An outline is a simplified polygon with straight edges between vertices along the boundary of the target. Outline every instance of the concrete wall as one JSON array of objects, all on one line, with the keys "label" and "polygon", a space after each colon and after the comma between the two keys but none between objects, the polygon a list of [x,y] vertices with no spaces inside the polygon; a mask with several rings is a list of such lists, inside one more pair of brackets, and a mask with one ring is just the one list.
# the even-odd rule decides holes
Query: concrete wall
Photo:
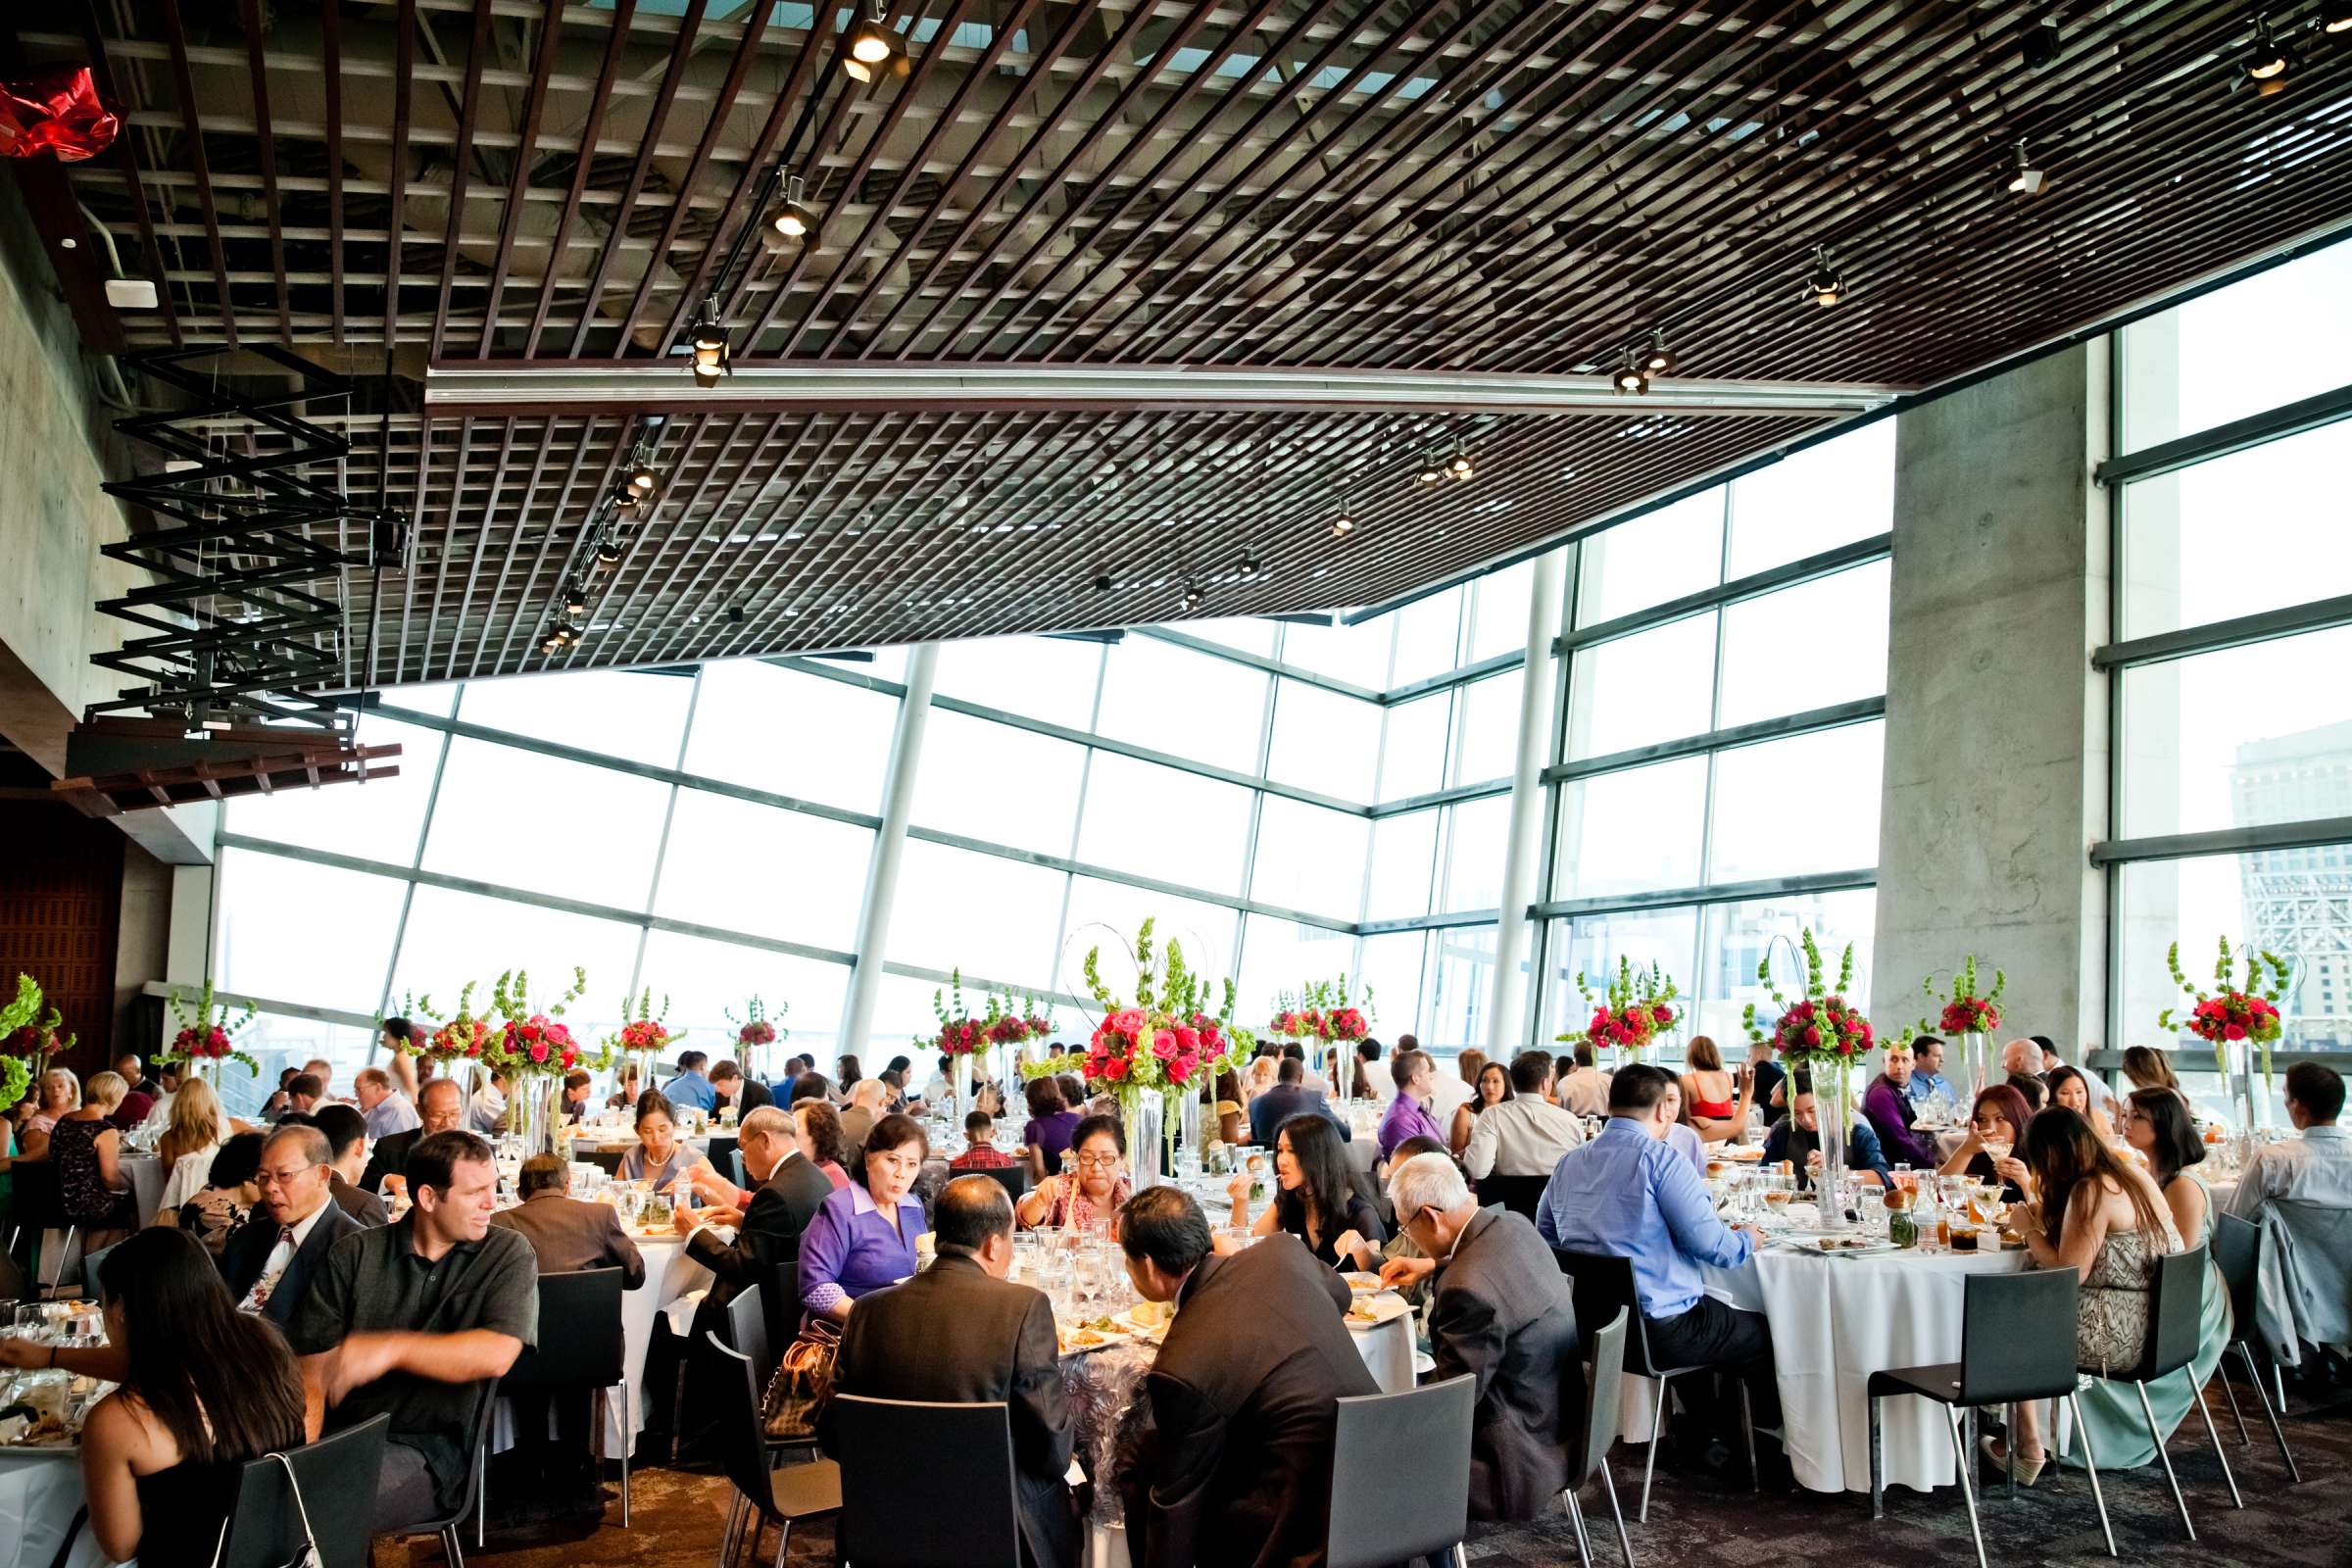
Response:
[{"label": "concrete wall", "polygon": [[2107,346],[2101,342],[2068,351],[1904,415],[1898,433],[1886,725],[1872,1005],[1874,1017],[1890,1035],[1928,1010],[1919,984],[1931,972],[1945,978],[1968,953],[2008,971],[2007,1033],[2051,1035],[2070,1058],[2103,1044],[2106,978],[2105,882],[2087,863],[2088,845],[2107,833],[2109,718],[2105,679],[2091,673],[2087,655],[2108,638],[2110,551],[2105,503],[2089,478],[2107,444]]}]

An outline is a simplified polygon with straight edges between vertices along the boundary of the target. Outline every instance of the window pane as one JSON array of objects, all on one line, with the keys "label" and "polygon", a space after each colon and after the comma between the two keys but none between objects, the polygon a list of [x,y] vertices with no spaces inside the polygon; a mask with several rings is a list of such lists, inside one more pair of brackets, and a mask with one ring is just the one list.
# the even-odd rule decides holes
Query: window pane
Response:
[{"label": "window pane", "polygon": [[1885,693],[1890,564],[1883,561],[1726,608],[1723,613],[1725,643],[1717,727],[1727,727]]},{"label": "window pane", "polygon": [[1510,804],[1508,796],[1497,796],[1445,808],[1449,823],[1446,895],[1442,907],[1445,912],[1494,908],[1499,902]]},{"label": "window pane", "polygon": [[[1155,941],[1163,944],[1172,937],[1182,944],[1190,970],[1219,980],[1232,974],[1238,916],[1233,909],[1105,881],[1078,876],[1071,881],[1067,921],[1054,972],[1054,987],[1068,995],[1087,996],[1082,963],[1090,948],[1102,949],[1102,979],[1116,994],[1132,994],[1136,978],[1128,953],[1144,919],[1153,918]],[[1064,1027],[1076,1027],[1065,1016]]]},{"label": "window pane", "polygon": [[1245,916],[1241,969],[1237,983],[1237,1022],[1253,1030],[1262,1029],[1274,1011],[1276,996],[1285,992],[1296,994],[1315,981],[1334,980],[1348,972],[1353,961],[1354,937],[1317,927],[1305,926],[1257,913]]},{"label": "window pane", "polygon": [[[1097,680],[1104,649],[1099,644],[1042,637],[1018,637],[947,643],[940,649],[935,685],[937,695],[956,697],[1084,731],[1093,721]],[[933,714],[931,732],[936,733],[939,714]]]},{"label": "window pane", "polygon": [[1397,801],[1436,791],[1443,787],[1449,715],[1454,694],[1444,692],[1387,709],[1377,794],[1381,802]]},{"label": "window pane", "polygon": [[[1459,627],[1467,589],[1455,587],[1410,604],[1383,619],[1396,623],[1396,655],[1386,685],[1400,686],[1449,671],[1463,662],[1458,654]],[[1383,684],[1339,669],[1334,672],[1362,684]],[[1366,666],[1368,673],[1378,666]]]},{"label": "window pane", "polygon": [[397,744],[404,750],[391,763],[400,770],[394,778],[310,789],[281,789],[270,795],[242,796],[223,807],[223,831],[370,858],[402,865],[413,865],[443,740],[440,733],[370,716],[362,717],[356,741],[361,745]]},{"label": "window pane", "polygon": [[1374,704],[1284,678],[1279,682],[1267,772],[1270,778],[1351,802],[1370,803],[1373,794],[1375,770],[1380,752],[1380,708]]},{"label": "window pane", "polygon": [[351,1094],[356,1073],[368,1063],[377,1038],[375,1030],[263,1011],[236,1039],[236,1048],[256,1058],[259,1069],[253,1076],[232,1068],[214,1078],[223,1108],[231,1115],[259,1123],[262,1108],[285,1068],[301,1069],[311,1060],[323,1057],[333,1065],[329,1091],[337,1096]]},{"label": "window pane", "polygon": [[761,1050],[757,1064],[762,1075],[773,1076],[788,1055],[805,1051],[816,1057],[821,1072],[832,1074],[834,1048],[850,972],[847,966],[657,930],[647,935],[640,985],[671,1000],[666,1018],[671,1028],[688,1030],[692,1045],[709,1053],[713,1060],[742,1057],[735,1041],[737,1026],[726,1014],[744,1018],[748,998],[757,993],[782,1039]]},{"label": "window pane", "polygon": [[386,692],[386,701],[393,706],[445,717],[451,715],[460,688],[460,683],[442,682],[418,685],[403,685]]},{"label": "window pane", "polygon": [[673,765],[695,682],[689,677],[579,669],[550,674],[466,683],[459,716],[466,722],[662,765]]},{"label": "window pane", "polygon": [[[2352,592],[2352,533],[2340,525],[2342,474],[2352,469],[2352,418],[2132,484],[2125,487],[2125,637],[2141,637]],[[2273,571],[2243,569],[2248,562],[2292,563],[2292,569]]]},{"label": "window pane", "polygon": [[1257,772],[1268,675],[1252,667],[1144,637],[1133,637],[1108,651],[1097,733],[1161,751],[1178,751],[1198,761],[1250,774]]},{"label": "window pane", "polygon": [[874,836],[871,830],[693,789],[680,789],[653,910],[663,917],[847,952],[852,946]]},{"label": "window pane", "polygon": [[2352,665],[2352,628],[2338,628],[2127,670],[2124,677],[2124,837],[2135,837],[2352,815],[2352,689],[2342,676]]},{"label": "window pane", "polygon": [[1276,633],[1282,623],[1254,616],[1185,621],[1180,628],[1185,634],[1247,652],[1269,657],[1274,653]]},{"label": "window pane", "polygon": [[1884,724],[1874,721],[1724,752],[1716,756],[1717,781],[1709,881],[1719,883],[1874,867],[1878,861]]},{"label": "window pane", "polygon": [[[2134,451],[2334,389],[2345,382],[2345,366],[2352,361],[2352,316],[2341,303],[2352,290],[2352,251],[2338,245],[2316,252],[2207,294],[2124,329],[2122,349],[2127,391],[2125,416],[2126,451]],[[2261,344],[2259,374],[2247,374],[2249,344]]]},{"label": "window pane", "polygon": [[1473,1045],[1483,1050],[1490,1044],[1486,1013],[1491,1000],[1495,945],[1495,927],[1481,926],[1433,931],[1428,934],[1434,956],[1419,1038],[1424,1048],[1452,1055]]},{"label": "window pane", "polygon": [[[1642,969],[1655,962],[1689,999],[1693,982],[1699,916],[1696,906],[1593,915],[1552,922],[1548,947],[1549,964],[1544,1030],[1547,1035],[1581,1034],[1592,1011],[1576,986],[1579,973],[1596,994],[1615,977],[1620,957]],[[1677,1054],[1688,1033],[1679,1033],[1675,1048]],[[1732,1043],[1718,1036],[1718,1043],[1729,1049]],[[1569,1054],[1566,1045],[1557,1054]]]},{"label": "window pane", "polygon": [[1656,889],[1694,887],[1703,880],[1699,850],[1704,820],[1707,760],[1701,756],[1572,781],[1563,786],[1554,898],[1596,898]]},{"label": "window pane", "polygon": [[[685,765],[690,772],[858,811],[877,812],[897,716],[898,699],[831,680],[752,661],[705,665]],[[809,744],[820,735],[824,745]]]},{"label": "window pane", "polygon": [[585,969],[589,990],[567,1009],[564,1020],[578,1038],[593,1041],[616,1032],[635,967],[642,928],[638,926],[421,885],[416,888],[395,971],[394,999],[429,994],[435,1009],[446,1015],[456,1009],[461,989],[468,981],[478,982],[473,1002],[477,1012],[487,1006],[491,987],[503,970],[527,970],[533,1003],[551,1004],[571,985],[574,966]]},{"label": "window pane", "polygon": [[[1698,991],[1690,1033],[1704,1033],[1729,1050],[1743,1038],[1742,1008],[1752,1002],[1770,1013],[1771,997],[1756,980],[1756,969],[1774,936],[1785,938],[1774,956],[1774,976],[1784,995],[1794,997],[1803,984],[1801,952],[1792,948],[1807,927],[1814,931],[1828,969],[1826,980],[1834,985],[1840,955],[1850,941],[1855,947],[1855,978],[1851,998],[1867,1004],[1875,891],[1856,890],[1824,894],[1792,895],[1750,903],[1708,906],[1703,912]],[[1900,1028],[1894,1020],[1881,1020],[1891,1032]]]},{"label": "window pane", "polygon": [[1080,781],[1087,749],[1009,726],[937,709],[928,717],[911,812],[912,822],[921,826],[1061,857],[1069,856],[1076,825]]},{"label": "window pane", "polygon": [[1388,677],[1397,616],[1386,615],[1355,625],[1339,624],[1327,627],[1286,622],[1279,657],[1284,663],[1377,690],[1391,684]]},{"label": "window pane", "polygon": [[1882,418],[1835,440],[1826,442],[1732,482],[1731,538],[1726,578],[1734,579],[1886,531],[1891,527],[1896,420]]},{"label": "window pane", "polygon": [[[1511,776],[1515,767],[1524,671],[1512,670],[1460,688],[1456,696],[1463,719],[1457,727],[1457,753],[1450,784],[1483,783]],[[1543,719],[1548,733],[1549,714]]]},{"label": "window pane", "polygon": [[1420,1005],[1428,933],[1416,931],[1366,936],[1359,944],[1358,980],[1372,990],[1378,1008],[1375,1036],[1393,1045],[1398,1034],[1423,1034]]},{"label": "window pane", "polygon": [[1710,731],[1715,668],[1715,614],[1693,616],[1575,653],[1571,660],[1572,687],[1567,756],[1572,759],[1599,756],[1663,741]]},{"label": "window pane", "polygon": [[1529,609],[1537,562],[1530,561],[1479,579],[1476,584],[1476,610],[1471,645],[1465,662],[1474,663],[1498,655],[1522,651],[1526,647]]},{"label": "window pane", "polygon": [[642,908],[649,894],[669,786],[593,765],[576,763],[467,738],[453,738],[422,863],[429,870],[629,909]]},{"label": "window pane", "polygon": [[1435,856],[1441,808],[1431,808],[1373,821],[1371,836],[1371,867],[1364,918],[1370,920],[1409,918],[1430,913],[1434,879]]},{"label": "window pane", "polygon": [[1094,756],[1079,840],[1079,859],[1107,868],[1225,895],[1239,895],[1251,793],[1240,787],[1100,751]]},{"label": "window pane", "polygon": [[1590,626],[1715,586],[1722,555],[1724,492],[1720,487],[1685,499],[1638,519],[1592,534],[1579,544],[1577,624]]},{"label": "window pane", "polygon": [[401,882],[249,851],[223,850],[220,856],[217,974],[222,987],[262,998],[365,1013],[378,1005],[405,890]]},{"label": "window pane", "polygon": [[[943,970],[958,968],[1007,984],[1038,985],[1050,969],[1066,873],[1013,860],[911,839],[905,847],[885,956],[886,960]],[[985,909],[985,918],[974,918],[976,907]]]},{"label": "window pane", "polygon": [[1253,901],[1352,921],[1360,906],[1370,828],[1369,820],[1269,795],[1263,799],[1250,890]]}]

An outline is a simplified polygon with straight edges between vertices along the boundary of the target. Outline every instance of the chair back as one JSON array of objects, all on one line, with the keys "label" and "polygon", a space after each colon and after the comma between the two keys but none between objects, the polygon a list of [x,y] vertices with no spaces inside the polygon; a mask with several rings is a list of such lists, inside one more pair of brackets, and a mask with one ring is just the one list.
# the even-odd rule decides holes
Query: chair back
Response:
[{"label": "chair back", "polygon": [[1961,1365],[1961,1403],[1987,1405],[2055,1396],[2074,1390],[2077,1377],[2075,1347],[2080,1276],[2072,1268],[2054,1268],[2007,1274],[1973,1273],[1965,1277]]},{"label": "chair back", "polygon": [[[861,1568],[959,1568],[966,1564],[1018,1564],[1022,1559],[1020,1524],[1008,1407],[1004,1402],[966,1403],[892,1400],[837,1393],[828,1412],[841,1467],[842,1502],[836,1557]],[[905,1478],[921,1475],[926,1494],[956,1499],[954,1508],[908,1508]]]},{"label": "chair back", "polygon": [[762,1289],[755,1284],[738,1292],[727,1304],[728,1338],[732,1348],[748,1357],[760,1387],[765,1388],[774,1370],[774,1357]]},{"label": "chair back", "polygon": [[524,1349],[497,1386],[501,1395],[530,1390],[611,1387],[625,1381],[625,1348],[621,1313],[623,1272],[618,1266],[541,1275],[537,1282],[539,1323],[543,1326],[538,1345]]},{"label": "chair back", "polygon": [[1591,1341],[1623,1311],[1630,1316],[1623,1369],[1637,1376],[1652,1376],[1655,1370],[1650,1360],[1630,1258],[1553,1248],[1554,1256],[1572,1286],[1580,1342]]},{"label": "chair back", "polygon": [[[382,1415],[285,1452],[285,1464],[270,1454],[243,1464],[234,1478],[218,1568],[280,1568],[294,1560],[304,1541],[303,1518],[307,1511],[311,1539],[323,1568],[368,1568],[370,1545],[370,1510],[351,1500],[372,1496],[381,1465],[390,1416]],[[295,1488],[300,1488],[301,1507],[296,1506]]]},{"label": "chair back", "polygon": [[803,1318],[803,1309],[798,1284],[798,1260],[785,1260],[772,1265],[770,1284],[763,1291],[770,1348],[785,1346],[797,1338]]},{"label": "chair back", "polygon": [[42,1229],[64,1229],[74,1223],[66,1214],[58,1166],[54,1160],[19,1161],[13,1165],[15,1210],[19,1224],[38,1231]]},{"label": "chair back", "polygon": [[1030,1190],[1031,1174],[1026,1162],[1003,1166],[981,1167],[976,1171],[968,1170],[956,1172],[956,1175],[981,1174],[999,1181],[1005,1189],[1008,1198],[1017,1202]]},{"label": "chair back", "polygon": [[480,1384],[476,1405],[469,1427],[469,1436],[463,1454],[463,1492],[454,1508],[441,1517],[416,1524],[404,1533],[413,1534],[434,1534],[460,1523],[476,1511],[482,1477],[481,1455],[488,1441],[499,1391],[497,1383],[485,1380]]},{"label": "chair back", "polygon": [[1591,1356],[1581,1446],[1572,1458],[1571,1486],[1581,1486],[1595,1474],[1617,1436],[1623,1390],[1624,1354],[1632,1313],[1629,1307],[1585,1343]]},{"label": "chair back", "polygon": [[2213,1216],[2210,1246],[2214,1260],[2230,1292],[2236,1339],[2254,1339],[2255,1294],[2264,1240],[2261,1227],[2238,1216],[2216,1211]]},{"label": "chair back", "polygon": [[772,1507],[773,1494],[765,1440],[760,1413],[761,1396],[750,1357],[723,1345],[714,1330],[705,1332],[705,1353],[713,1358],[714,1373],[710,1381],[713,1390],[714,1417],[711,1428],[719,1448],[722,1471],[744,1496],[764,1510]]},{"label": "chair back", "polygon": [[2203,1280],[2210,1263],[2208,1247],[2201,1245],[2158,1258],[2150,1290],[2148,1342],[2139,1368],[2128,1375],[2146,1382],[2191,1362],[2199,1347]]},{"label": "chair back", "polygon": [[1534,1221],[1541,1198],[1549,1181],[1549,1176],[1510,1176],[1491,1174],[1477,1183],[1477,1197],[1482,1205],[1498,1203],[1509,1211]]},{"label": "chair back", "polygon": [[[1466,1538],[1475,1377],[1466,1374],[1397,1394],[1338,1398],[1327,1531],[1327,1568],[1381,1568],[1422,1555],[1437,1561]],[[1413,1484],[1398,1486],[1396,1466],[1400,1455],[1412,1455]]]}]

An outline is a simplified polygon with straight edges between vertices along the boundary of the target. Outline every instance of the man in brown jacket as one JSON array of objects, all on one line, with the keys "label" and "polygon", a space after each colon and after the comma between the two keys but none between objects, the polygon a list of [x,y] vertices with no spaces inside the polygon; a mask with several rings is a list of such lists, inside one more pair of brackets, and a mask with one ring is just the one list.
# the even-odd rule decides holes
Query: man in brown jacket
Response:
[{"label": "man in brown jacket", "polygon": [[569,1165],[562,1156],[540,1153],[523,1162],[517,1183],[522,1202],[494,1216],[490,1224],[520,1232],[533,1248],[541,1276],[611,1267],[622,1268],[624,1289],[635,1290],[644,1283],[647,1268],[639,1249],[619,1226],[616,1210],[610,1203],[575,1200],[568,1197]]}]

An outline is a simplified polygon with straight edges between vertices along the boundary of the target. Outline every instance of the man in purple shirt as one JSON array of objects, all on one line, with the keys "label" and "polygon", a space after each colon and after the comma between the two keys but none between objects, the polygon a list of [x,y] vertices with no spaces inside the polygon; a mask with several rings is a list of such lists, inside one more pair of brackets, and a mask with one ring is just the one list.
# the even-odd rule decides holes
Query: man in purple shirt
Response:
[{"label": "man in purple shirt", "polygon": [[1398,1092],[1383,1117],[1378,1134],[1380,1156],[1386,1161],[1399,1144],[1417,1135],[1436,1139],[1443,1148],[1446,1138],[1427,1109],[1434,1099],[1436,1070],[1431,1055],[1417,1048],[1398,1052],[1391,1060],[1391,1074]]},{"label": "man in purple shirt", "polygon": [[1871,1082],[1863,1095],[1861,1113],[1880,1139],[1886,1160],[1890,1164],[1907,1163],[1916,1170],[1934,1171],[1940,1162],[1933,1141],[1912,1130],[1916,1112],[1906,1091],[1913,1067],[1913,1056],[1907,1046],[1892,1046],[1885,1053],[1886,1070]]}]

